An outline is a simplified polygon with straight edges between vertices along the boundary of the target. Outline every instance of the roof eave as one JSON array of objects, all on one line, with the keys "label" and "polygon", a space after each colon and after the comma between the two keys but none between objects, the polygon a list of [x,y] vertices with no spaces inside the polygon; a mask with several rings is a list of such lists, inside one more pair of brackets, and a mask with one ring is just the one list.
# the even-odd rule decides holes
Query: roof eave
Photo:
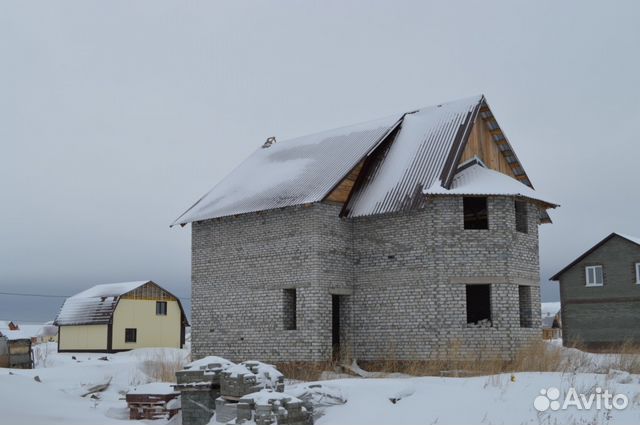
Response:
[{"label": "roof eave", "polygon": [[[585,258],[603,245],[615,236],[622,237],[622,236],[618,235],[617,233],[613,232],[596,244],[558,272],[548,279],[551,281],[559,281],[561,275],[577,264]],[[627,239],[623,237],[626,240],[629,240]]]},{"label": "roof eave", "polygon": [[559,204],[555,204],[541,199],[517,193],[489,193],[491,192],[483,193],[448,193],[444,192],[440,193],[431,193],[427,191],[422,193],[428,198],[432,197],[445,196],[455,196],[470,197],[474,196],[478,197],[501,196],[506,196],[520,198],[529,200],[538,204],[546,209],[554,209],[561,206]]}]

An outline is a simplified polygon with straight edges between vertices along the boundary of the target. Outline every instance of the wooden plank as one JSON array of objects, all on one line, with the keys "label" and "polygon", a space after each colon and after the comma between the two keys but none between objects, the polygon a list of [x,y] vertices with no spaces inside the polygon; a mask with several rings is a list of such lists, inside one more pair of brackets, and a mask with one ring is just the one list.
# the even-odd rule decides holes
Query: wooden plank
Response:
[{"label": "wooden plank", "polygon": [[31,349],[31,345],[30,342],[12,341],[10,341],[8,346],[10,355],[19,354],[26,354],[30,353]]},{"label": "wooden plank", "polygon": [[364,161],[362,161],[354,167],[351,171],[336,187],[325,199],[325,201],[330,202],[342,204],[346,202],[358,176],[362,169]]},{"label": "wooden plank", "polygon": [[494,141],[491,132],[488,127],[485,120],[478,118],[475,123],[460,161],[462,163],[476,156],[482,160],[487,167],[515,178],[515,175],[510,164],[506,161],[505,156],[498,147],[498,143]]}]

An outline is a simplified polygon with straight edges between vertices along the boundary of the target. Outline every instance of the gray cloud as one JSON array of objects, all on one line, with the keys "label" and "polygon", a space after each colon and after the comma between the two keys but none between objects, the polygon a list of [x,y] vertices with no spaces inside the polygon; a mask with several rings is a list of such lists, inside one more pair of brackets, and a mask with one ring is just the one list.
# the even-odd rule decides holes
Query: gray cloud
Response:
[{"label": "gray cloud", "polygon": [[[126,280],[152,279],[180,295],[189,295],[189,228],[169,229],[167,225],[270,135],[283,139],[366,120],[483,92],[537,189],[563,205],[551,213],[555,224],[541,227],[542,276],[543,280],[613,229],[640,236],[637,158],[640,152],[636,127],[640,117],[640,59],[636,53],[640,38],[637,22],[640,10],[636,2],[616,2],[616,6],[594,2],[448,2],[436,5],[425,2],[245,2],[85,1],[3,2],[0,20],[0,291],[64,294],[76,292],[92,284]],[[44,320],[53,318],[61,300],[0,296],[0,319]],[[557,299],[557,286],[544,283],[543,298]]]}]

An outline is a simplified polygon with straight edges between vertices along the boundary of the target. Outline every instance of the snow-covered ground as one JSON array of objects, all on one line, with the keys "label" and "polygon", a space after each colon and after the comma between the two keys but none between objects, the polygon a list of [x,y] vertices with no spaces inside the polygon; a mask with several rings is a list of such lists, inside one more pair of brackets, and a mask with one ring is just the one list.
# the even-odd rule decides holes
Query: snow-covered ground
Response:
[{"label": "snow-covered ground", "polygon": [[[324,380],[321,385],[346,400],[344,404],[329,403],[318,409],[322,415],[316,419],[316,425],[385,424],[632,424],[640,424],[640,376],[611,371],[611,356],[583,354],[583,360],[577,372],[518,373],[466,378],[416,377],[359,378]],[[167,420],[145,421],[129,421],[123,394],[137,386],[155,381],[153,363],[161,359],[187,359],[188,351],[173,349],[145,349],[105,356],[109,360],[101,360],[102,354],[57,354],[54,344],[36,346],[37,369],[30,370],[0,369],[0,423],[15,425],[38,425],[42,424],[87,425],[149,423],[167,425]],[[551,387],[560,389],[560,403],[571,387],[588,396],[598,388],[625,395],[630,402],[624,410],[579,409],[536,411],[533,401],[541,395],[540,391]],[[299,396],[311,383],[297,383],[286,386],[286,393]],[[85,395],[93,386],[108,383],[109,387],[95,399]]]},{"label": "snow-covered ground", "polygon": [[[399,379],[346,379],[322,383],[340,388],[348,403],[325,409],[325,415],[317,420],[316,425],[363,424],[441,424],[636,424],[640,423],[640,411],[638,405],[640,390],[639,376],[634,376],[631,383],[619,383],[605,375],[587,374],[570,375],[559,373],[518,373],[469,378],[448,378],[430,377]],[[619,391],[628,395],[634,401],[624,410],[619,411],[577,410],[574,406],[566,410],[538,412],[533,404],[541,389],[556,387],[564,394],[570,387],[575,387],[578,392],[587,392],[598,386],[614,392]]]},{"label": "snow-covered ground", "polygon": [[[129,421],[124,394],[138,385],[154,382],[154,363],[162,359],[167,359],[173,362],[182,359],[187,363],[189,353],[185,350],[163,348],[153,349],[141,349],[128,352],[107,355],[96,353],[56,353],[56,343],[38,344],[33,351],[37,368],[29,370],[0,368],[0,424],[20,425],[61,424],[67,425],[124,424],[121,420],[126,419],[128,423],[143,423],[135,421]],[[98,399],[85,395],[93,386],[109,383],[106,390],[97,394]],[[165,421],[153,421],[154,424],[161,425]]]}]

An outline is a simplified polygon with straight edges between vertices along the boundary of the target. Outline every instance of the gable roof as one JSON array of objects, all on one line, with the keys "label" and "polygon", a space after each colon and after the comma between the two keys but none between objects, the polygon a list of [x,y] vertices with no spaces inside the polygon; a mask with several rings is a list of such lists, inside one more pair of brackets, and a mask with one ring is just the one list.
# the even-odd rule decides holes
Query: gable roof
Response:
[{"label": "gable roof", "polygon": [[104,284],[96,285],[69,298],[65,301],[58,314],[54,322],[55,325],[107,324],[111,322],[113,314],[121,297],[147,284],[151,284],[156,286],[177,300],[182,313],[182,319],[186,324],[186,318],[183,308],[179,299],[152,281],[149,280],[145,281],[140,281]]},{"label": "gable roof", "polygon": [[618,233],[614,233],[617,235],[634,243],[638,245],[640,245],[640,238],[624,234]]},{"label": "gable roof", "polygon": [[629,241],[639,246],[640,246],[640,238],[613,232],[599,242],[568,265],[551,277],[549,280],[554,281],[558,281],[561,275],[584,259],[586,257],[595,251],[607,242],[614,237],[619,237]]},{"label": "gable roof", "polygon": [[541,202],[549,207],[556,207],[559,205],[550,201],[525,184],[507,175],[488,168],[482,164],[480,160],[474,160],[466,166],[461,166],[458,172],[455,176],[449,189],[443,187],[440,181],[436,181],[432,186],[422,192],[427,195],[480,195],[484,196],[497,195],[518,196]]},{"label": "gable roof", "polygon": [[495,121],[483,94],[369,122],[271,144],[267,143],[257,150],[177,219],[172,225],[183,225],[195,221],[322,201],[360,162],[365,164],[340,215],[354,217],[392,212],[413,208],[422,201],[424,188],[429,188],[439,180],[444,188],[450,188],[472,128],[479,114],[488,123],[494,141],[511,166],[515,175],[525,184],[532,186],[508,141]]},{"label": "gable roof", "polygon": [[267,147],[259,148],[177,219],[172,225],[188,223],[201,220],[321,201],[344,176],[386,135],[398,124],[401,114],[361,124],[332,130],[275,143]]}]

